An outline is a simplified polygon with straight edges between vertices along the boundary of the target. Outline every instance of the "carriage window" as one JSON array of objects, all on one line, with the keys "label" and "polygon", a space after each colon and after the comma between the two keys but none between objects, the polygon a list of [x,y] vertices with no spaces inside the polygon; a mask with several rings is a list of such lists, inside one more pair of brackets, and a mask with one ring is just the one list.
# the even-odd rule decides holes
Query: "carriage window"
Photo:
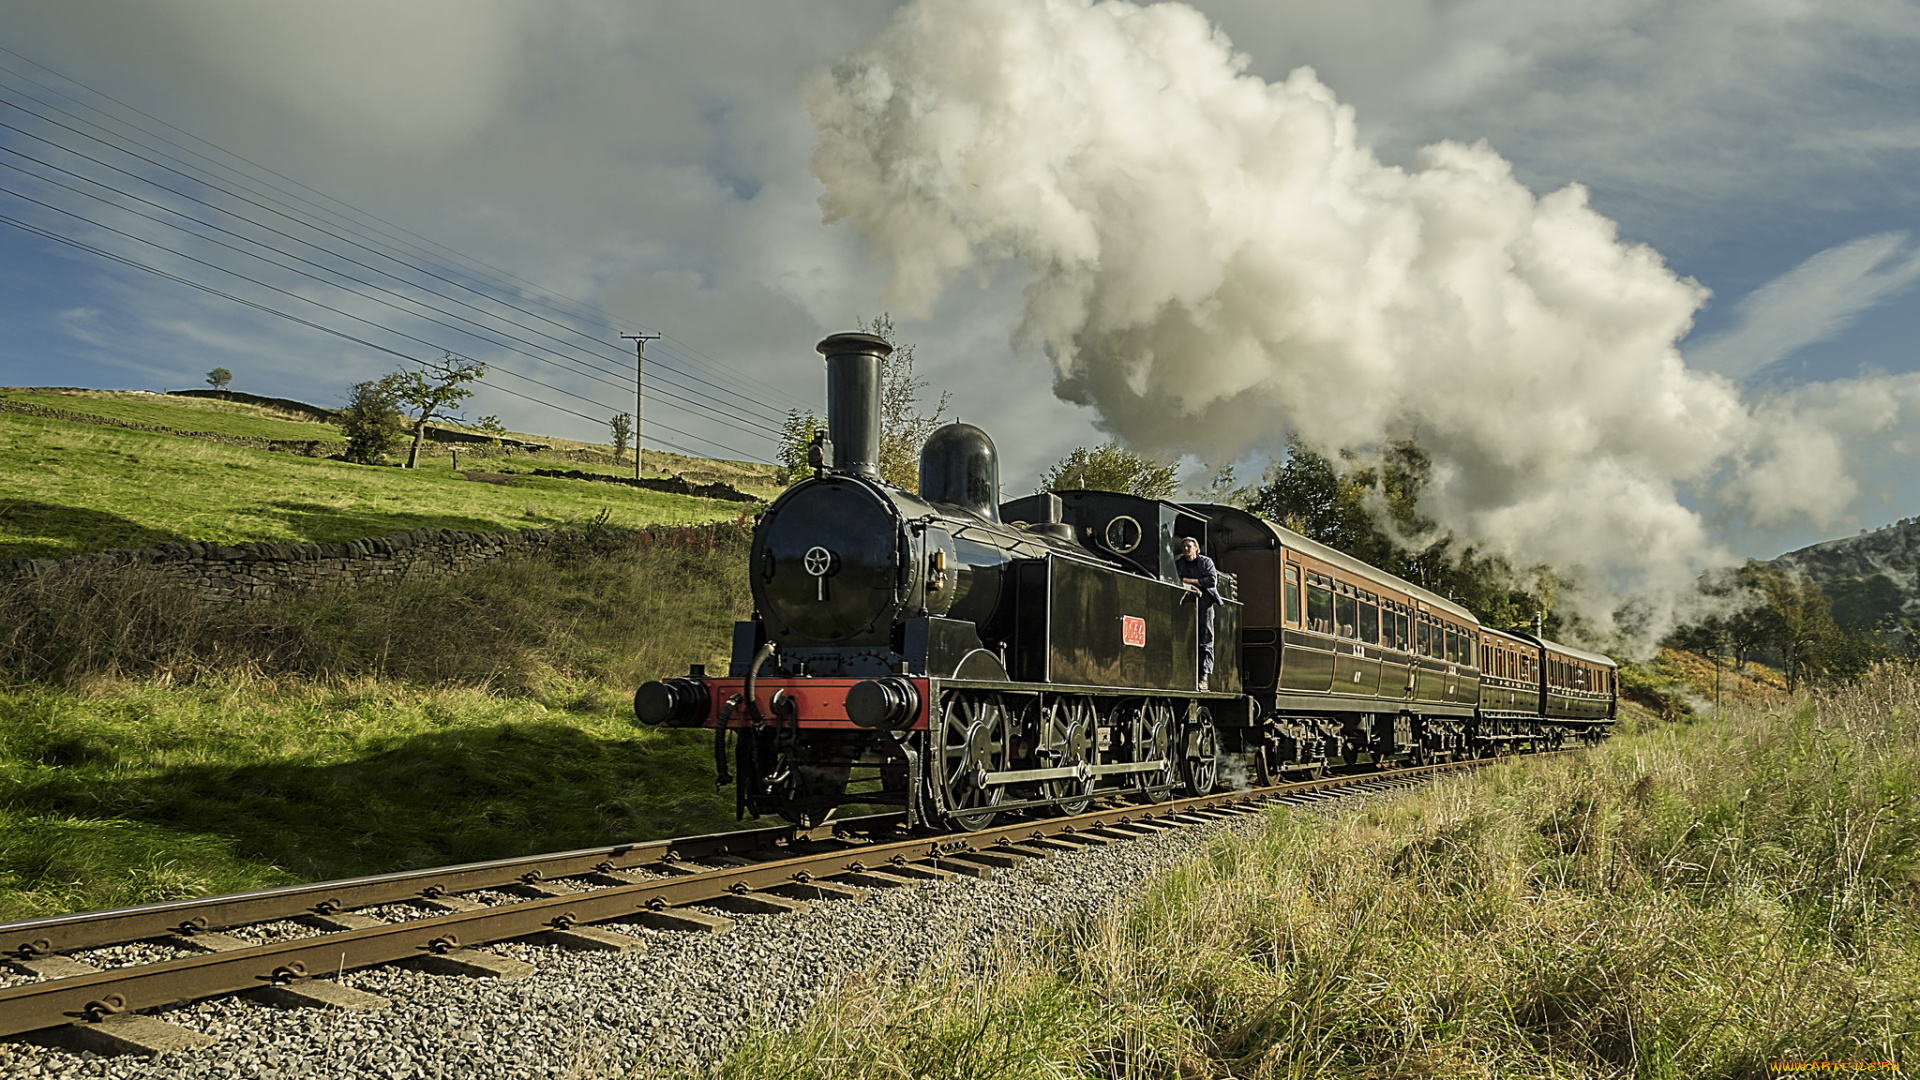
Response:
[{"label": "carriage window", "polygon": [[1446,630],[1446,658],[1449,663],[1457,664],[1464,663],[1461,645],[1461,635],[1450,625]]},{"label": "carriage window", "polygon": [[1322,579],[1309,577],[1307,584],[1307,609],[1308,629],[1318,633],[1332,633],[1333,608],[1332,596]]},{"label": "carriage window", "polygon": [[1423,656],[1430,655],[1430,633],[1429,626],[1425,621],[1420,621],[1415,625],[1417,642],[1416,650],[1418,654]]},{"label": "carriage window", "polygon": [[1395,613],[1395,646],[1399,651],[1406,652],[1412,648],[1409,617],[1405,611],[1400,611]]},{"label": "carriage window", "polygon": [[1358,605],[1359,624],[1359,635],[1362,641],[1368,644],[1379,645],[1380,633],[1380,613],[1376,602],[1371,597],[1360,601]]},{"label": "carriage window", "polygon": [[1340,637],[1355,638],[1357,620],[1356,601],[1350,592],[1343,591],[1335,597],[1335,619]]},{"label": "carriage window", "polygon": [[1287,566],[1285,570],[1285,582],[1283,589],[1285,622],[1290,625],[1298,625],[1300,620],[1300,603],[1298,573],[1295,567]]}]

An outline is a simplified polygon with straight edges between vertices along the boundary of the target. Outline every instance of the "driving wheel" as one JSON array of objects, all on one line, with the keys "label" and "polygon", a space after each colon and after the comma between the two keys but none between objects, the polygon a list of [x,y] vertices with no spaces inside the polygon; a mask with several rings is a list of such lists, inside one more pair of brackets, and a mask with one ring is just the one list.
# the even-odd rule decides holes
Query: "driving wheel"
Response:
[{"label": "driving wheel", "polygon": [[986,783],[987,774],[1004,770],[1008,740],[1008,718],[1005,710],[993,695],[956,693],[948,698],[943,710],[939,778],[948,816],[959,829],[970,831],[986,828],[995,818],[1004,788]]}]

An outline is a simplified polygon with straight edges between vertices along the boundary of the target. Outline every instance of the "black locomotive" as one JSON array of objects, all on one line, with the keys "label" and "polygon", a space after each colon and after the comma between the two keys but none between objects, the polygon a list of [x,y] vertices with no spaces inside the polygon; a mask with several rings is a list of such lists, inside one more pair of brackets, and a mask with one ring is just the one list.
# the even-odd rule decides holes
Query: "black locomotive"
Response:
[{"label": "black locomotive", "polygon": [[[1003,812],[1076,812],[1102,793],[1129,793],[1148,800],[1322,769],[1331,760],[1439,759],[1603,738],[1614,714],[1614,665],[1604,657],[1482,626],[1462,607],[1233,507],[1177,504],[1109,492],[1061,491],[999,504],[996,449],[985,431],[962,423],[939,428],[922,448],[918,494],[878,479],[880,366],[891,350],[878,336],[840,333],[818,344],[828,369],[828,443],[817,448],[815,476],[791,487],[759,518],[750,555],[755,618],[738,624],[727,678],[692,672],[639,688],[634,709],[643,723],[714,728],[717,772],[736,783],[740,810],[817,823],[841,805],[902,804],[910,821],[978,829]],[[1194,537],[1222,570],[1215,619],[1219,659],[1205,690],[1198,676],[1198,601],[1173,570],[1183,537]]]}]

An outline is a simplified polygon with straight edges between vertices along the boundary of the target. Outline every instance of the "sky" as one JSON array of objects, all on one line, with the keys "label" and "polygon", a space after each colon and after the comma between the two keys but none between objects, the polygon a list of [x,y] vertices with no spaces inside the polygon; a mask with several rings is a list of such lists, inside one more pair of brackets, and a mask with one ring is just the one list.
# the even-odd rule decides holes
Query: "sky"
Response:
[{"label": "sky", "polygon": [[1917,512],[1920,211],[1920,7],[1876,0],[1549,3],[1544,0],[1218,0],[1154,6],[1039,0],[646,3],[338,0],[322,6],[220,0],[4,0],[0,51],[0,218],[0,304],[0,384],[160,390],[194,386],[223,365],[239,390],[335,405],[353,382],[450,351],[493,365],[469,415],[498,414],[511,428],[593,439],[632,401],[632,333],[648,333],[648,445],[767,460],[780,416],[824,398],[815,340],[890,311],[931,389],[995,436],[1010,497],[1074,447],[1108,439],[1256,474],[1291,430],[1330,450],[1412,434],[1437,458],[1429,510],[1448,529],[1519,559],[1585,567],[1608,596],[1684,580],[1705,566],[1872,528]]}]

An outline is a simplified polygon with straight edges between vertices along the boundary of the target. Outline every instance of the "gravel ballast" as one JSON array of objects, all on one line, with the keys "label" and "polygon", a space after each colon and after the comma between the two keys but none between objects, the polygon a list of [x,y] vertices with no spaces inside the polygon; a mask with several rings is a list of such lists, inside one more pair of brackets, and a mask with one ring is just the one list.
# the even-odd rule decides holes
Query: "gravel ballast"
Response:
[{"label": "gravel ballast", "polygon": [[220,1040],[207,1050],[150,1057],[99,1058],[21,1042],[0,1043],[0,1075],[55,1078],[360,1077],[479,1080],[548,1077],[623,1077],[640,1067],[711,1061],[751,1026],[787,1028],[843,974],[882,966],[909,972],[952,950],[984,949],[998,938],[1029,936],[1045,923],[1128,900],[1151,876],[1192,859],[1222,830],[1253,828],[1263,814],[1032,861],[987,880],[961,878],[873,892],[864,903],[823,901],[796,915],[738,915],[732,932],[718,936],[653,930],[628,924],[602,924],[640,940],[629,953],[579,952],[513,941],[492,950],[536,965],[537,975],[514,981],[434,975],[397,965],[344,974],[341,983],[391,999],[389,1008],[370,1012],[276,1008],[236,997],[179,1006],[156,1015]]}]

